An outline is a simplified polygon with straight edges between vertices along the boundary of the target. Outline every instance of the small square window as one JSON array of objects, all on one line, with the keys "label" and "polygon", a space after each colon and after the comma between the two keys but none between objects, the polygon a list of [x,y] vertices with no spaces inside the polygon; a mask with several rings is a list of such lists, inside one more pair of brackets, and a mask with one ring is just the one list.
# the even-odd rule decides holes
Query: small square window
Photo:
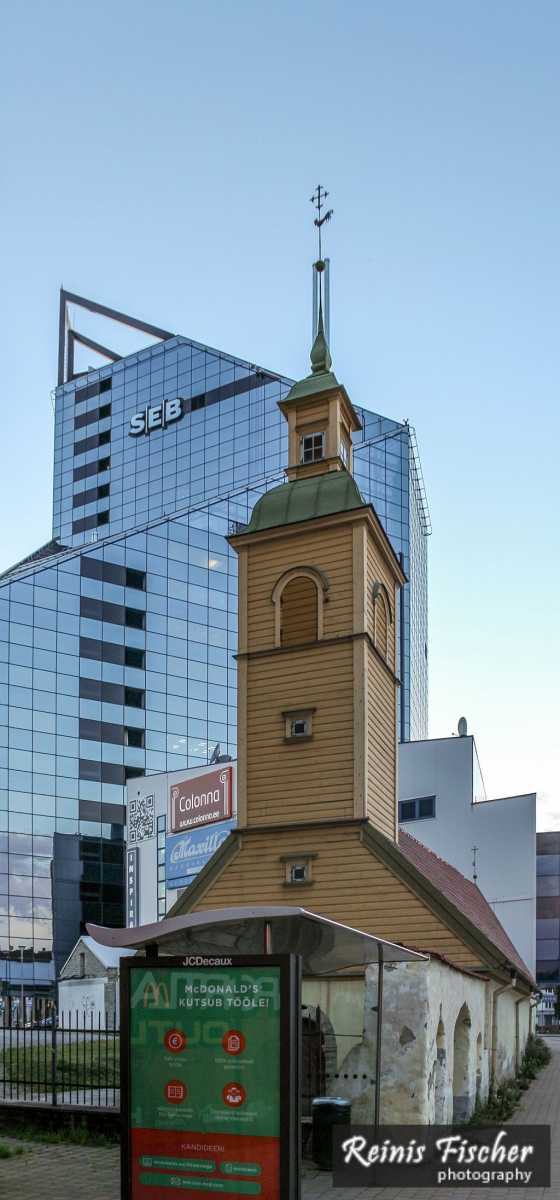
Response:
[{"label": "small square window", "polygon": [[318,855],[314,852],[302,851],[298,853],[283,855],[280,860],[283,866],[284,880],[284,886],[309,886],[313,884],[312,873],[312,862]]},{"label": "small square window", "polygon": [[310,730],[309,722],[305,719],[296,719],[291,722],[290,733],[292,737],[309,736]]},{"label": "small square window", "polygon": [[125,666],[129,666],[138,669],[144,669],[145,663],[145,651],[133,647],[125,646]]},{"label": "small square window", "polygon": [[144,748],[144,731],[145,730],[133,727],[125,727],[125,745],[138,748]]},{"label": "small square window", "polygon": [[324,457],[324,442],[325,436],[323,432],[315,432],[301,437],[300,447],[301,459],[301,463],[305,464],[322,460]]},{"label": "small square window", "polygon": [[284,721],[284,740],[287,742],[292,742],[308,740],[312,738],[313,732],[312,725],[314,709],[308,709],[306,710],[293,710],[287,711],[282,714]]},{"label": "small square window", "polygon": [[133,628],[141,630],[145,629],[145,614],[143,611],[133,608],[125,608],[125,623],[129,628]]},{"label": "small square window", "polygon": [[400,808],[399,817],[400,821],[407,821],[415,819],[416,815],[416,805],[414,800],[410,801],[401,801],[399,807]]},{"label": "small square window", "polygon": [[295,863],[290,866],[290,883],[298,883],[305,882],[308,878],[308,863]]}]

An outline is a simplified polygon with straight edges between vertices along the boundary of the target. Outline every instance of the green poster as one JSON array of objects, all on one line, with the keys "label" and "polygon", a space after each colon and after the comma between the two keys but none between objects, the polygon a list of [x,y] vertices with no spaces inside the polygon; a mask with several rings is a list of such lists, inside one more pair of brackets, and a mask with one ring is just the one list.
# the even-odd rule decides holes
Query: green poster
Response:
[{"label": "green poster", "polygon": [[280,1117],[280,1063],[281,995],[279,966],[169,967],[162,965],[130,967],[130,1103],[133,1197],[165,1197],[171,1187],[189,1195],[206,1190],[226,1195],[278,1196]]}]

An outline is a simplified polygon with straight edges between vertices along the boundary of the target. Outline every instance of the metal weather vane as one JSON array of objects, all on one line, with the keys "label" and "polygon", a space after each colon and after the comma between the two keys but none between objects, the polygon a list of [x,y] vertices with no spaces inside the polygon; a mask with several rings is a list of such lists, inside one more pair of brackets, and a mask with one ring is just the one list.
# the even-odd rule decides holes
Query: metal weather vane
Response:
[{"label": "metal weather vane", "polygon": [[310,200],[317,212],[317,216],[314,220],[314,224],[318,231],[318,247],[319,251],[317,263],[315,264],[318,271],[322,271],[324,267],[322,256],[322,228],[325,223],[329,222],[333,215],[333,208],[329,209],[322,216],[322,211],[329,193],[319,184],[310,198]]}]

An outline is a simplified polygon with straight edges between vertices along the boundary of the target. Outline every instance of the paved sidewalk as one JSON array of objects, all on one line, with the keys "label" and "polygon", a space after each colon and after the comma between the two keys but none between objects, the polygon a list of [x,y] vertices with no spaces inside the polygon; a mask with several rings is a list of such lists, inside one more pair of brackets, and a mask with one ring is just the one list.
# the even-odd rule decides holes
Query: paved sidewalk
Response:
[{"label": "paved sidewalk", "polygon": [[[119,1148],[101,1148],[20,1142],[0,1134],[0,1144],[23,1148],[23,1154],[0,1161],[0,1200],[120,1200],[119,1163]],[[560,1037],[549,1041],[553,1054],[552,1063],[542,1071],[525,1096],[511,1123],[521,1124],[550,1124],[552,1139],[552,1189],[501,1189],[467,1188],[430,1190],[424,1189],[333,1189],[330,1174],[305,1167],[302,1200],[373,1200],[378,1196],[386,1200],[560,1200]]]}]

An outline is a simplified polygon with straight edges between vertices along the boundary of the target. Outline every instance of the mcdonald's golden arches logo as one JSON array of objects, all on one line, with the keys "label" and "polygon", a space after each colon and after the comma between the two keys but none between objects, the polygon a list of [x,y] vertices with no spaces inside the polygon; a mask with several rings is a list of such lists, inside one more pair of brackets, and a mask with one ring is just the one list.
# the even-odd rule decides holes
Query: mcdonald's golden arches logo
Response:
[{"label": "mcdonald's golden arches logo", "polygon": [[145,985],[143,995],[143,1004],[144,1008],[170,1008],[170,1003],[168,989],[165,982],[156,982],[152,980]]}]

